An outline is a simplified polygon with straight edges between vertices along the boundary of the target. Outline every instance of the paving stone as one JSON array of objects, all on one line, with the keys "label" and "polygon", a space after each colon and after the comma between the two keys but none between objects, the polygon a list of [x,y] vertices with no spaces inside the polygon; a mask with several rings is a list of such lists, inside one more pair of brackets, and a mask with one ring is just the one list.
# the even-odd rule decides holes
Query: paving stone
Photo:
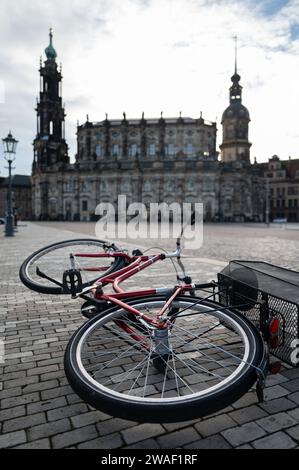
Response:
[{"label": "paving stone", "polygon": [[298,392],[299,390],[299,377],[298,379],[290,380],[283,384],[284,388],[285,388],[291,392]]},{"label": "paving stone", "polygon": [[16,397],[8,398],[1,400],[1,409],[9,408],[14,407],[19,405],[32,403],[32,407],[36,406],[38,404],[34,403],[39,401],[39,395],[36,391],[36,393],[27,394],[20,396]]},{"label": "paving stone", "polygon": [[196,419],[187,421],[170,423],[162,423],[162,424],[166,431],[170,431],[169,432],[188,427],[193,425],[201,421],[198,420],[198,418]]},{"label": "paving stone", "polygon": [[82,403],[70,406],[64,406],[60,408],[55,409],[47,411],[47,416],[49,421],[53,421],[64,418],[68,417],[75,416],[78,414],[85,413],[89,410],[88,409],[87,405],[83,404],[80,404]]},{"label": "paving stone", "polygon": [[138,425],[138,423],[137,422],[129,421],[119,418],[115,417],[111,419],[110,415],[109,417],[110,419],[103,422],[102,421],[97,423],[96,426],[100,435],[102,436],[119,431],[133,427]]},{"label": "paving stone", "polygon": [[52,445],[54,449],[64,448],[74,444],[82,443],[88,441],[88,442],[97,437],[97,431],[95,425],[91,425],[82,428],[58,434],[52,438]]},{"label": "paving stone", "polygon": [[207,437],[211,435],[216,434],[226,429],[231,428],[236,425],[236,423],[232,418],[227,415],[221,415],[205,420],[196,424],[195,425],[196,430],[199,432],[202,437]]},{"label": "paving stone", "polygon": [[294,393],[293,393],[288,396],[289,399],[294,402],[298,405],[299,405],[299,391]]},{"label": "paving stone", "polygon": [[22,395],[22,388],[20,387],[16,387],[18,388],[11,388],[3,390],[0,391],[0,400],[4,399],[5,398],[10,398]]},{"label": "paving stone", "polygon": [[36,367],[35,369],[29,370],[27,371],[28,376],[33,375],[43,374],[47,374],[54,371],[57,371],[59,368],[57,364],[50,365],[41,367]]},{"label": "paving stone", "polygon": [[160,424],[152,424],[144,423],[129,429],[125,430],[121,432],[124,440],[127,444],[130,444],[135,442],[142,441],[148,438],[159,435],[164,433],[164,430]]},{"label": "paving stone", "polygon": [[45,413],[40,413],[32,415],[19,417],[20,418],[8,419],[10,420],[4,422],[3,425],[3,432],[9,432],[17,430],[20,430],[46,422],[46,417]]},{"label": "paving stone", "polygon": [[257,404],[258,401],[256,393],[247,393],[232,405],[234,409],[238,409],[243,408],[247,406],[249,406],[253,404]]},{"label": "paving stone", "polygon": [[267,377],[266,382],[266,386],[267,388],[275,385],[288,382],[289,379],[282,374],[280,373],[276,373],[278,374],[269,374]]},{"label": "paving stone", "polygon": [[258,405],[268,413],[273,414],[283,411],[289,410],[295,408],[296,404],[292,401],[287,398],[284,397],[280,398],[264,402]]},{"label": "paving stone", "polygon": [[207,438],[196,441],[195,442],[188,445],[184,446],[184,449],[227,449],[231,448],[231,445],[220,435],[215,435]]},{"label": "paving stone", "polygon": [[290,416],[295,420],[298,422],[299,422],[299,407],[296,408],[292,410],[290,410],[287,412],[289,416]]},{"label": "paving stone", "polygon": [[113,449],[118,448],[123,446],[123,442],[119,433],[115,433],[105,437],[100,437],[96,439],[92,439],[78,445],[78,449]]},{"label": "paving stone", "polygon": [[33,403],[35,404],[28,405],[28,414],[35,413],[42,411],[46,411],[61,407],[61,406],[65,406],[67,404],[65,399],[64,397],[60,397],[55,399],[43,401],[39,401],[38,403]]},{"label": "paving stone", "polygon": [[50,449],[51,447],[50,440],[48,439],[43,439],[39,440],[13,447],[15,449]]},{"label": "paving stone", "polygon": [[295,426],[290,428],[285,431],[293,438],[298,441],[299,441],[299,425],[297,425]]},{"label": "paving stone", "polygon": [[23,392],[26,393],[37,391],[42,392],[42,391],[51,389],[59,387],[58,386],[58,381],[56,380],[50,380],[48,381],[35,383],[31,385],[27,385],[27,386],[23,388]]},{"label": "paving stone", "polygon": [[20,405],[22,406],[17,406],[11,409],[1,410],[0,413],[0,423],[2,420],[2,422],[8,419],[11,419],[26,415],[26,409],[24,405]]},{"label": "paving stone", "polygon": [[253,449],[253,447],[249,444],[246,444],[236,447],[236,449],[245,450]]},{"label": "paving stone", "polygon": [[279,398],[285,396],[289,394],[289,392],[287,389],[280,385],[276,385],[272,387],[270,387],[265,389],[265,400],[271,400]]},{"label": "paving stone", "polygon": [[[68,385],[64,385],[66,386],[56,386],[52,388],[48,389],[47,389],[41,392],[41,396],[42,400],[46,400],[59,397],[60,396],[65,396],[71,393],[72,391],[71,387]],[[43,382],[46,383],[48,382]]]},{"label": "paving stone", "polygon": [[258,406],[257,405],[253,405],[248,407],[233,411],[233,412],[229,413],[229,416],[240,425],[263,417],[267,416],[267,412]]},{"label": "paving stone", "polygon": [[4,448],[3,449],[12,447],[19,444],[26,442],[26,435],[24,430],[20,430],[22,431],[10,432],[12,433],[2,434],[0,437],[0,448]]},{"label": "paving stone", "polygon": [[111,418],[110,417],[109,415],[104,415],[102,412],[98,411],[89,411],[86,413],[82,413],[78,415],[71,417],[71,421],[73,426],[76,428],[86,426],[86,425],[99,423],[99,428],[103,427],[105,429],[107,425],[107,420]]},{"label": "paving stone", "polygon": [[221,433],[226,440],[233,446],[238,446],[252,441],[256,439],[265,435],[266,434],[263,429],[253,422],[247,423],[241,426],[226,430]]},{"label": "paving stone", "polygon": [[277,433],[266,436],[261,439],[255,440],[252,444],[254,448],[259,449],[290,449],[296,447],[297,444],[292,440],[290,436],[283,432],[277,432]]},{"label": "paving stone", "polygon": [[282,375],[288,378],[289,379],[294,379],[299,378],[299,368],[292,368],[288,370],[282,372]]},{"label": "paving stone", "polygon": [[267,432],[272,433],[277,431],[291,426],[297,423],[296,422],[296,421],[285,412],[284,412],[266,417],[256,421],[257,424],[267,431]]},{"label": "paving stone", "polygon": [[157,441],[161,448],[176,448],[181,447],[186,444],[191,443],[197,440],[200,436],[193,427],[189,427],[181,430],[166,434],[164,436],[158,437]]},{"label": "paving stone", "polygon": [[[18,278],[18,268],[20,261],[37,248],[59,239],[70,238],[70,232],[63,232],[59,224],[57,228],[28,223],[28,227],[21,228],[22,244],[16,236],[8,242],[0,233],[0,247],[3,273],[12,283],[2,286],[0,314],[7,322],[5,331],[0,325],[0,334],[5,333],[9,358],[4,367],[0,367],[0,372],[4,378],[0,386],[0,425],[1,439],[6,439],[8,434],[17,441],[12,447],[19,448],[50,448],[54,439],[55,445],[67,448],[158,448],[160,439],[165,439],[165,448],[169,447],[168,436],[175,437],[176,448],[220,448],[230,446],[223,433],[232,429],[240,429],[245,423],[256,425],[267,434],[252,438],[258,442],[269,436],[269,443],[281,433],[295,443],[298,430],[295,423],[299,422],[299,369],[287,368],[275,375],[268,375],[266,393],[270,394],[266,403],[259,404],[254,390],[247,393],[232,406],[227,407],[202,420],[198,419],[180,423],[166,423],[155,425],[143,425],[111,417],[99,411],[95,411],[75,394],[68,385],[63,368],[63,358],[65,347],[71,334],[83,321],[79,311],[80,301],[74,301],[64,296],[47,296],[31,292],[21,284]],[[221,236],[214,248],[214,258],[220,247],[224,258],[233,259],[244,253],[247,238],[241,237],[227,248]],[[196,278],[213,278],[222,265],[199,263],[197,259],[189,259],[189,265]],[[162,276],[160,265],[149,279],[146,274],[137,287],[148,286],[148,281],[164,285],[167,278]],[[285,412],[293,421],[290,427],[286,428],[285,421],[272,422],[267,416],[282,414],[288,424]],[[276,250],[272,248],[266,256],[274,256],[279,253],[279,262],[285,250],[280,247],[283,242],[280,238]],[[132,437],[137,428],[138,434],[130,444],[122,438],[123,434],[132,432]],[[233,420],[241,426],[231,425],[226,429],[226,420]],[[190,429],[196,433],[195,441],[190,442]],[[24,428],[27,436],[35,439],[30,442],[24,441]],[[18,284],[18,298],[15,297],[15,288],[10,287]],[[202,425],[204,430],[202,439],[198,432]],[[245,448],[252,447],[248,443],[236,446]],[[259,249],[259,244],[254,240],[254,249]],[[211,241],[214,235],[205,241],[206,246]],[[77,225],[85,229],[87,224]],[[156,425],[158,430],[151,435]],[[265,256],[264,247],[260,254]],[[286,445],[294,446],[289,440]],[[191,430],[191,440],[195,436]],[[164,275],[168,275],[168,266]],[[273,431],[280,424],[280,429]],[[259,425],[261,420],[265,427]],[[292,255],[291,262],[294,257],[294,249]]]},{"label": "paving stone", "polygon": [[55,421],[37,426],[34,426],[29,429],[27,434],[29,439],[27,440],[32,441],[40,439],[62,433],[71,429],[71,425],[69,419],[64,419]]},{"label": "paving stone", "polygon": [[148,439],[143,441],[123,447],[125,449],[160,449],[160,448],[156,440],[152,439]]}]

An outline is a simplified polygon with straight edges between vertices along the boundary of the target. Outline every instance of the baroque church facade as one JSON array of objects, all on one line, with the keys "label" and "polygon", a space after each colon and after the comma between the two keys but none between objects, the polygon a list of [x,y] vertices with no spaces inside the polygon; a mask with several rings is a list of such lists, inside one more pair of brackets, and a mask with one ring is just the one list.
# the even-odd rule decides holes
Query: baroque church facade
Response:
[{"label": "baroque church facade", "polygon": [[34,142],[34,157],[32,171],[33,216],[37,220],[77,220],[86,221],[95,219],[95,208],[101,202],[111,202],[117,207],[118,195],[126,195],[127,204],[134,202],[142,202],[147,206],[153,202],[192,202],[203,202],[205,221],[263,221],[265,208],[264,181],[259,165],[250,163],[250,144],[248,134],[250,118],[248,110],[242,103],[242,88],[236,65],[229,93],[230,102],[222,117],[223,139],[218,156],[216,141],[217,133],[216,123],[205,120],[200,113],[200,118],[183,117],[167,118],[161,113],[160,118],[148,118],[143,115],[138,119],[127,119],[125,112],[120,120],[105,119],[99,122],[90,122],[88,116],[85,123],[77,126],[77,152],[74,163],[70,163],[64,129],[65,113],[62,102],[61,89],[62,75],[56,61],[57,54],[53,46],[53,36],[50,30],[50,45],[45,49],[46,59],[40,68],[40,94],[37,106],[37,133]]}]

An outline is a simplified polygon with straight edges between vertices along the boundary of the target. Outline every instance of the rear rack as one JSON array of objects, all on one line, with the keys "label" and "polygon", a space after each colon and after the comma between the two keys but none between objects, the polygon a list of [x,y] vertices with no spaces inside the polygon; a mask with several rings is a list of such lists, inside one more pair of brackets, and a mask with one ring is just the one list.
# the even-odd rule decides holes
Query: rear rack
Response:
[{"label": "rear rack", "polygon": [[299,367],[299,273],[264,262],[252,261],[232,260],[218,275],[218,282],[221,288],[219,295],[219,300],[222,305],[234,307],[251,321],[263,332],[270,319],[274,317],[279,319],[280,325],[278,346],[270,349],[271,354],[294,367]]}]

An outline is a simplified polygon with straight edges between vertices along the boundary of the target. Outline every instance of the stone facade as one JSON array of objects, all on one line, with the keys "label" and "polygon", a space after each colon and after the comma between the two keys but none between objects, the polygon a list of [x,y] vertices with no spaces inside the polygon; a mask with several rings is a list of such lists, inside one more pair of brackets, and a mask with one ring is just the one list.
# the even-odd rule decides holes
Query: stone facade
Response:
[{"label": "stone facade", "polygon": [[[18,219],[24,220],[28,220],[32,219],[32,201],[31,184],[31,180],[30,176],[26,175],[12,175],[12,196],[13,212],[17,215]],[[8,178],[0,178],[0,217],[2,218],[6,217],[7,207]]]},{"label": "stone facade", "polygon": [[285,219],[289,222],[299,222],[299,159],[280,160],[278,156],[276,155],[270,158],[267,164],[263,164],[263,171],[266,182],[266,190],[268,201],[270,221],[277,219]]},{"label": "stone facade", "polygon": [[118,195],[126,195],[128,203],[141,201],[147,205],[153,202],[203,202],[205,221],[260,221],[264,220],[265,200],[263,178],[260,167],[250,163],[249,149],[251,145],[248,139],[249,111],[242,105],[240,79],[236,71],[232,78],[233,83],[230,89],[230,103],[222,118],[224,137],[221,146],[221,157],[219,161],[216,143],[217,130],[215,122],[209,122],[202,117],[194,118],[186,117],[166,118],[148,119],[143,115],[138,119],[127,119],[125,113],[121,120],[109,120],[107,114],[105,121],[91,123],[88,118],[84,124],[78,125],[77,132],[78,147],[75,164],[70,163],[64,133],[64,112],[60,90],[61,72],[56,65],[56,53],[52,43],[52,33],[50,33],[50,44],[46,50],[47,59],[40,69],[41,81],[40,99],[37,105],[37,134],[34,144],[34,158],[32,175],[33,189],[33,211],[35,219],[49,220],[94,220],[96,206],[101,202],[111,202],[116,205]]}]

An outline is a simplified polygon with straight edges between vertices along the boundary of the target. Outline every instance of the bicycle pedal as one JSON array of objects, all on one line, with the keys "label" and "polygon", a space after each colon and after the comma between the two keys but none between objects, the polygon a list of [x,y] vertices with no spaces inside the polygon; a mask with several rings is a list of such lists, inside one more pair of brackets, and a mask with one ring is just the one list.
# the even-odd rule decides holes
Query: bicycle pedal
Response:
[{"label": "bicycle pedal", "polygon": [[63,279],[62,283],[63,287],[63,293],[66,294],[70,294],[73,298],[77,297],[75,296],[82,291],[83,287],[82,279],[81,274],[79,270],[71,269],[70,270],[66,270],[63,274]]}]

